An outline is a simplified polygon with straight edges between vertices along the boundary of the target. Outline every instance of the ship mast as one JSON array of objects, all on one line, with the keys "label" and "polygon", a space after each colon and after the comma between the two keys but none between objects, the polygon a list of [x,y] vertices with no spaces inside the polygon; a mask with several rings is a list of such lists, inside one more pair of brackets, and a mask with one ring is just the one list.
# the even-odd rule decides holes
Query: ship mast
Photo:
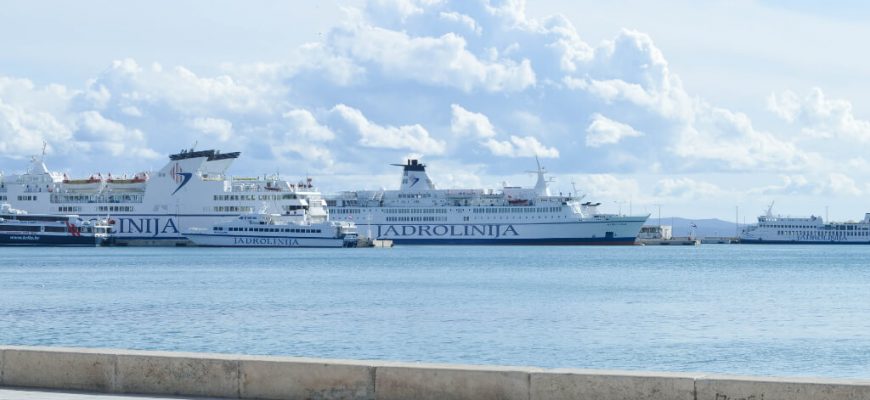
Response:
[{"label": "ship mast", "polygon": [[529,173],[533,173],[537,174],[537,179],[535,187],[536,194],[541,197],[550,196],[548,181],[545,176],[547,171],[541,164],[539,159],[536,154],[535,158],[537,165],[537,170],[533,171],[526,171]]}]

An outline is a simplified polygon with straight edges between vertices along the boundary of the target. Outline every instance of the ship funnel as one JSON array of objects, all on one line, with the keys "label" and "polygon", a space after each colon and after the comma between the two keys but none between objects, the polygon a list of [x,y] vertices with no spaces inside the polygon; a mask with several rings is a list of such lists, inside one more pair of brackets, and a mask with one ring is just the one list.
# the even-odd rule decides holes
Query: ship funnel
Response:
[{"label": "ship funnel", "polygon": [[406,164],[391,164],[391,165],[403,167],[403,174],[400,189],[401,191],[412,192],[421,192],[435,189],[435,186],[429,178],[425,170],[425,165],[414,159],[409,159]]}]

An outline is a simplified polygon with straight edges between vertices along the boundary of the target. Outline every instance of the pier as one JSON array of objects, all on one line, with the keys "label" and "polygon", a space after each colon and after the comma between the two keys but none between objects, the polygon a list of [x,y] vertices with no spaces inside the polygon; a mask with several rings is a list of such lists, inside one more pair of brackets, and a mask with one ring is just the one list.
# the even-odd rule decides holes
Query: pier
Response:
[{"label": "pier", "polygon": [[[0,346],[0,388],[8,396],[17,392],[13,388],[31,388],[20,392],[22,398],[33,398],[34,389],[75,393],[92,393],[244,399],[468,399],[535,400],[568,399],[623,400],[853,400],[870,398],[870,380],[838,380],[834,379],[746,377],[699,373],[680,373],[458,365],[215,354],[71,348]],[[62,398],[53,392],[52,398]]]}]

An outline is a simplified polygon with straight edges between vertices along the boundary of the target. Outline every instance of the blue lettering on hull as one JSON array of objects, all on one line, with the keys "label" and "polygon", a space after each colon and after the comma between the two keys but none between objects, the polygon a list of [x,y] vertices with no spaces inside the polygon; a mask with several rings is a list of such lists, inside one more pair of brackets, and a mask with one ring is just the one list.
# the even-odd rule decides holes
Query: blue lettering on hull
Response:
[{"label": "blue lettering on hull", "polygon": [[289,238],[263,237],[233,237],[233,241],[232,246],[255,246],[278,247],[297,247],[300,245],[297,239]]},{"label": "blue lettering on hull", "polygon": [[394,244],[438,245],[590,245],[635,245],[635,237],[615,237],[611,236],[593,237],[557,238],[522,238],[516,225],[490,224],[465,224],[463,225],[377,225],[377,238],[393,240]]},{"label": "blue lettering on hull", "polygon": [[414,237],[489,237],[493,238],[508,237],[518,237],[519,233],[513,225],[487,224],[485,225],[377,225],[378,233],[377,237],[387,239],[398,239]]},{"label": "blue lettering on hull", "polygon": [[155,237],[159,235],[179,235],[179,231],[173,217],[110,217],[116,222],[112,233],[124,236],[131,235],[149,237]]}]

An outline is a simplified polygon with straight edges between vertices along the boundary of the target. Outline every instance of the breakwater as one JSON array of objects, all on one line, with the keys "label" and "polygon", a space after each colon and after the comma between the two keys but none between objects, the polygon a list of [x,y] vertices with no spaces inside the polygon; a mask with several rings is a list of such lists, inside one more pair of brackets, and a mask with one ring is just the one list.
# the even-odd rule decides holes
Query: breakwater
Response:
[{"label": "breakwater", "polygon": [[254,399],[513,399],[536,400],[559,399],[634,400],[853,400],[870,398],[870,381],[856,380],[769,378],[686,373],[634,372],[624,371],[453,365],[216,354],[69,348],[0,346],[0,386],[37,388],[109,393],[170,395]]}]

